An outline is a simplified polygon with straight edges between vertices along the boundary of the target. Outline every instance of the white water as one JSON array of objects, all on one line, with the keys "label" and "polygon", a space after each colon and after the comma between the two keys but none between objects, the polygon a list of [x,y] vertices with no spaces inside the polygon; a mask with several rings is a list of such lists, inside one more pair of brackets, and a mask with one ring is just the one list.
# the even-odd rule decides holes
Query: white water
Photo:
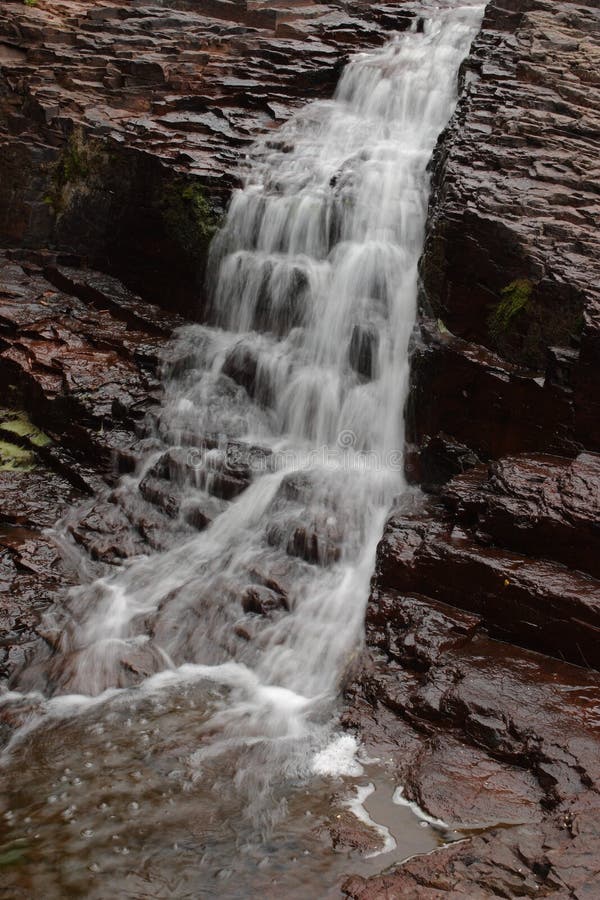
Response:
[{"label": "white water", "polygon": [[[155,670],[172,669],[179,679],[209,677],[223,686],[223,697],[201,734],[211,736],[189,760],[194,779],[213,758],[236,749],[255,753],[237,773],[237,783],[258,797],[265,789],[265,777],[256,773],[257,759],[278,775],[297,774],[328,741],[332,703],[359,643],[376,545],[393,497],[403,491],[403,413],[409,374],[408,344],[415,318],[418,261],[422,250],[429,186],[426,168],[438,136],[453,111],[459,66],[481,21],[481,4],[437,8],[423,31],[399,35],[381,50],[356,55],[346,68],[333,101],[312,103],[280,130],[258,144],[248,162],[245,187],[234,195],[226,223],[212,250],[214,327],[191,327],[180,334],[172,355],[188,360],[185,370],[169,383],[159,431],[168,443],[183,446],[180,470],[191,502],[203,496],[227,455],[227,439],[236,438],[271,452],[253,457],[253,484],[223,510],[207,530],[167,552],[140,559],[71,596],[73,618],[62,648],[68,651],[68,671],[56,679],[63,692],[112,697],[122,659],[135,648],[144,652]],[[249,642],[233,637],[243,617],[240,599],[249,586],[284,584],[289,612],[264,625]],[[250,394],[223,374],[235,359],[256,360]],[[220,443],[211,451],[193,449],[194,436],[221,434]],[[142,473],[122,485],[121,492],[136,492]]]}]

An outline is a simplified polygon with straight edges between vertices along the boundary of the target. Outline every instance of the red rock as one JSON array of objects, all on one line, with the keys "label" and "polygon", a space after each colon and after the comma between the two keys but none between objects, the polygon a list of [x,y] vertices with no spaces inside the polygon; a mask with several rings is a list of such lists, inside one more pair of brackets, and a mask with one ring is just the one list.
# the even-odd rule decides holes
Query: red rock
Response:
[{"label": "red rock", "polygon": [[[551,385],[543,384],[482,346],[474,345],[439,329],[432,320],[422,319],[420,325],[422,340],[415,347],[412,366],[408,417],[409,439],[418,445],[442,440],[442,435],[465,448],[464,452],[487,459],[518,452],[550,452],[574,457],[580,448],[573,433],[573,411],[568,399]],[[424,470],[427,477],[435,473],[435,457]],[[440,475],[446,474],[442,464]]]},{"label": "red rock", "polygon": [[445,516],[443,510],[431,502],[425,502],[410,512],[394,516],[388,525],[378,551],[376,574],[381,590],[415,591],[462,609],[480,614],[495,635],[521,645],[536,648],[578,664],[600,667],[597,636],[600,628],[600,582],[582,573],[543,559],[534,559],[504,548],[481,543]]},{"label": "red rock", "polygon": [[[595,709],[600,697],[600,675],[489,639],[476,617],[468,616],[427,597],[414,597],[399,593],[381,594],[376,578],[367,614],[367,653],[361,675],[347,693],[350,705],[343,718],[348,726],[361,729],[368,753],[387,759],[409,799],[417,800],[429,813],[454,825],[480,823],[484,831],[468,833],[464,842],[408,861],[395,870],[370,880],[353,876],[343,884],[347,896],[364,900],[369,898],[440,897],[545,896],[577,884],[582,896],[593,896],[596,865],[599,768]],[[495,827],[512,822],[513,828]]]},{"label": "red rock", "polygon": [[453,479],[443,491],[444,499],[460,524],[475,532],[485,542],[503,546],[531,556],[555,560],[565,565],[600,577],[600,455],[585,453],[573,460],[544,456],[521,456],[504,458],[488,467],[479,467]]}]

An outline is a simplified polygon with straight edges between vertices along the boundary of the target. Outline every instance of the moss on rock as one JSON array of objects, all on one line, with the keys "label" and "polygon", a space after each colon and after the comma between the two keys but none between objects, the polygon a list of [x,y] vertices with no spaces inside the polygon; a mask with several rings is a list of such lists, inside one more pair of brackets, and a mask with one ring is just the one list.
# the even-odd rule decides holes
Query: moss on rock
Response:
[{"label": "moss on rock", "polygon": [[488,323],[491,336],[495,339],[500,338],[510,327],[517,316],[527,311],[533,290],[533,283],[527,279],[516,279],[501,290],[502,298],[491,314]]},{"label": "moss on rock", "polygon": [[34,425],[24,411],[0,408],[0,470],[13,470],[30,471],[37,466],[36,449],[46,446],[51,443],[50,438]]},{"label": "moss on rock", "polygon": [[82,130],[78,128],[71,133],[54,167],[50,189],[43,200],[51,207],[56,215],[60,216],[72,200],[75,194],[85,192],[89,186],[103,170],[108,159],[108,154],[99,141],[85,137]]},{"label": "moss on rock", "polygon": [[220,223],[202,189],[196,182],[181,178],[169,183],[165,188],[160,199],[160,207],[166,232],[169,238],[188,256],[194,259],[204,259],[209,244],[219,227]]}]

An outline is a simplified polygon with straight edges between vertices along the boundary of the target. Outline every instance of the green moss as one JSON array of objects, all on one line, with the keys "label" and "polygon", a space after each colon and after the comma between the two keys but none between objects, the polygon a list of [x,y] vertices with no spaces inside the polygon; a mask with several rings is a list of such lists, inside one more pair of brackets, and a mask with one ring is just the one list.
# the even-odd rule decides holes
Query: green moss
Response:
[{"label": "green moss", "polygon": [[81,129],[75,129],[69,138],[54,168],[50,189],[43,198],[44,202],[53,208],[54,212],[59,215],[68,203],[72,194],[76,191],[83,189],[101,168],[104,160],[105,155],[97,142],[88,140]]},{"label": "green moss", "polygon": [[35,468],[35,458],[32,452],[24,448],[6,441],[0,440],[0,471],[11,470],[29,471]]},{"label": "green moss", "polygon": [[0,470],[14,469],[27,471],[36,467],[35,449],[46,446],[51,443],[50,438],[46,435],[31,422],[25,412],[0,408]]},{"label": "green moss", "polygon": [[194,258],[204,257],[209,243],[219,227],[219,222],[199,184],[178,178],[164,189],[160,202],[160,206],[167,235],[188,255]]},{"label": "green moss", "polygon": [[20,437],[25,438],[32,444],[37,447],[46,446],[52,442],[49,437],[32,424],[24,413],[16,414],[15,418],[1,423],[1,427],[5,431],[11,432]]},{"label": "green moss", "polygon": [[26,5],[32,7],[37,5],[37,0],[23,0],[24,5]]},{"label": "green moss", "polygon": [[517,279],[501,290],[502,298],[490,316],[488,323],[490,333],[493,338],[498,338],[505,334],[517,316],[527,310],[533,290],[533,283],[526,279]]}]

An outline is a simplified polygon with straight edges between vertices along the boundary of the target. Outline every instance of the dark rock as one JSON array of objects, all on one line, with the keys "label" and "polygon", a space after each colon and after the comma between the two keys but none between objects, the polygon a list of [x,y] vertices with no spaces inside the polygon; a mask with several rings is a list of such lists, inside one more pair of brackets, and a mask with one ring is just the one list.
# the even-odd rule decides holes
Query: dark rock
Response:
[{"label": "dark rock", "polygon": [[248,588],[242,596],[241,602],[244,612],[267,616],[279,611],[288,609],[286,598],[276,591],[267,587],[258,585]]},{"label": "dark rock", "polygon": [[442,432],[434,436],[425,436],[419,449],[412,444],[407,447],[405,468],[407,476],[410,482],[419,484],[425,491],[435,492],[453,476],[467,471],[481,462],[478,456],[467,446],[458,442]]},{"label": "dark rock", "polygon": [[222,370],[224,374],[231,378],[238,384],[245,388],[250,396],[254,396],[255,392],[257,375],[257,368],[258,362],[255,351],[244,342],[235,345],[226,357]]},{"label": "dark rock", "polygon": [[[573,433],[573,408],[564,392],[521,371],[484,347],[469,343],[439,328],[432,320],[424,319],[420,325],[421,339],[414,350],[411,373],[411,388],[408,413],[409,438],[419,447],[444,438],[464,447],[463,455],[470,452],[482,458],[489,459],[516,452],[550,452],[573,456],[581,449]],[[434,475],[434,462],[430,453],[425,472]],[[446,466],[443,456],[439,464],[441,478],[445,476]]]},{"label": "dark rock", "polygon": [[584,574],[547,560],[531,558],[514,551],[484,543],[454,522],[433,501],[425,501],[410,512],[394,516],[390,521],[378,550],[376,576],[381,591],[417,592],[482,616],[494,635],[520,645],[539,649],[575,663],[600,668],[597,637],[600,626],[600,582]]},{"label": "dark rock", "polygon": [[580,569],[600,579],[600,455],[585,453],[573,460],[544,456],[522,456],[505,458],[487,467],[480,467],[452,480],[443,493],[444,499],[461,525],[475,531],[483,540],[535,557],[555,560],[574,569]]},{"label": "dark rock", "polygon": [[349,691],[350,705],[344,716],[347,725],[360,728],[369,754],[385,757],[394,768],[407,798],[417,801],[428,813],[454,827],[467,826],[465,841],[411,860],[387,874],[370,879],[353,876],[343,884],[346,895],[354,898],[399,897],[442,897],[542,896],[561,891],[569,883],[594,889],[596,865],[599,767],[596,728],[590,713],[600,698],[600,676],[488,638],[478,618],[455,610],[428,597],[381,591],[377,577],[367,613],[367,654],[360,677]]},{"label": "dark rock", "polygon": [[434,187],[426,249],[422,263],[425,291],[436,316],[456,335],[499,351],[505,358],[531,369],[544,370],[548,346],[569,346],[570,339],[581,326],[581,314],[599,300],[600,277],[597,228],[598,198],[584,160],[591,158],[598,133],[598,12],[595,4],[549,3],[545,0],[533,0],[510,16],[500,2],[488,5],[482,30],[463,69],[464,90],[454,117],[439,144],[434,165]]},{"label": "dark rock", "polygon": [[432,164],[433,185],[426,244],[422,260],[422,340],[417,345],[413,364],[409,423],[410,441],[425,454],[422,462],[414,452],[409,458],[410,472],[433,490],[448,477],[447,461],[442,447],[437,461],[430,450],[441,437],[465,446],[484,460],[520,452],[553,453],[574,456],[582,449],[599,449],[600,355],[598,200],[587,160],[593,159],[599,131],[599,85],[594,62],[598,56],[598,12],[594,4],[551,3],[533,0],[522,6],[492,2],[487,6],[483,27],[462,70],[462,93],[454,116],[439,141]]},{"label": "dark rock", "polygon": [[112,564],[143,553],[146,549],[145,543],[132,530],[130,520],[120,506],[102,499],[95,501],[87,514],[78,516],[77,520],[69,526],[69,531],[77,543],[83,546],[93,559]]},{"label": "dark rock", "polygon": [[375,371],[379,340],[378,332],[375,328],[357,325],[355,325],[352,332],[349,349],[349,362],[352,369],[365,378],[369,379],[373,378],[376,373]]},{"label": "dark rock", "polygon": [[80,254],[96,267],[112,273],[154,301],[196,317],[205,310],[204,277],[208,244],[238,177],[239,161],[258,134],[288,117],[296,107],[312,98],[331,95],[348,51],[382,44],[389,31],[408,27],[414,15],[398,2],[369,4],[352,0],[341,8],[337,2],[302,8],[277,0],[267,9],[257,9],[244,2],[137,4],[134,9],[126,0],[92,5],[79,2],[60,5],[44,0],[31,4],[8,0],[0,11],[0,165],[4,174],[0,194],[0,242],[36,247],[54,246]]}]

